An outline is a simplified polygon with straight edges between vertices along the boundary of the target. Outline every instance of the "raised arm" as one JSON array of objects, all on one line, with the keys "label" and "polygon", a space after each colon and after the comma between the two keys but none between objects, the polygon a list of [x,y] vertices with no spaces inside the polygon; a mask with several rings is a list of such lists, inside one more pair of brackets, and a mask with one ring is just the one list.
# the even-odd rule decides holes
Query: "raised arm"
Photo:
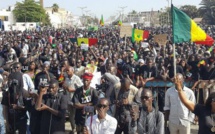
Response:
[{"label": "raised arm", "polygon": [[179,96],[180,99],[183,104],[192,112],[193,112],[195,107],[195,103],[191,101],[187,98],[185,92],[184,94],[183,87],[182,82],[181,82],[179,77],[181,76],[176,76],[175,79],[175,86],[178,92]]}]

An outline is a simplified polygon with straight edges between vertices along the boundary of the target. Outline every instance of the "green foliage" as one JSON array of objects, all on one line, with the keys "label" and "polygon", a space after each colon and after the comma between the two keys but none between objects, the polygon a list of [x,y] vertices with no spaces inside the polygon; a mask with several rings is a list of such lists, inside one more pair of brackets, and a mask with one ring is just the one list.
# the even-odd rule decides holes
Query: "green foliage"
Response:
[{"label": "green foliage", "polygon": [[58,12],[59,7],[58,4],[54,3],[52,6],[52,11],[54,12]]},{"label": "green foliage", "polygon": [[180,9],[181,10],[186,13],[189,17],[193,19],[194,18],[199,17],[198,14],[198,10],[196,6],[190,5],[183,5],[185,6],[181,6]]},{"label": "green foliage", "polygon": [[202,2],[200,4],[201,6],[198,11],[199,11],[200,16],[202,16],[204,21],[205,21],[206,24],[215,25],[215,0],[202,0]]},{"label": "green foliage", "polygon": [[162,8],[159,12],[159,22],[161,26],[167,25],[166,26],[171,24],[171,8],[167,8],[163,10]]},{"label": "green foliage", "polygon": [[45,11],[38,3],[33,0],[25,0],[22,2],[17,2],[14,10],[13,11],[14,14],[17,22],[42,22],[42,24],[46,25],[50,25],[50,21],[49,17],[45,12]]}]

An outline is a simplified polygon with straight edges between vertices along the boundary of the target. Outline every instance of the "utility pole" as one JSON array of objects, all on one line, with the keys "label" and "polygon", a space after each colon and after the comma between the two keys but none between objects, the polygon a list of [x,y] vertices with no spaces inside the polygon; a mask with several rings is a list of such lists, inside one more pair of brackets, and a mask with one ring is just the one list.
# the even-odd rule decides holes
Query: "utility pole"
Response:
[{"label": "utility pole", "polygon": [[128,7],[126,6],[122,7],[118,7],[121,8],[122,12],[122,18],[121,19],[123,23],[124,10],[124,9]]},{"label": "utility pole", "polygon": [[88,23],[89,15],[91,10],[85,10],[85,19],[88,25]]},{"label": "utility pole", "polygon": [[168,5],[167,8],[167,12],[168,16],[167,17],[167,25],[168,27],[170,20],[169,22],[170,17],[170,13],[168,9],[170,8],[169,5],[169,0],[167,0]]},{"label": "utility pole", "polygon": [[84,26],[84,18],[83,13],[84,9],[88,8],[86,6],[84,7],[78,7],[81,9],[82,13],[82,20]]}]

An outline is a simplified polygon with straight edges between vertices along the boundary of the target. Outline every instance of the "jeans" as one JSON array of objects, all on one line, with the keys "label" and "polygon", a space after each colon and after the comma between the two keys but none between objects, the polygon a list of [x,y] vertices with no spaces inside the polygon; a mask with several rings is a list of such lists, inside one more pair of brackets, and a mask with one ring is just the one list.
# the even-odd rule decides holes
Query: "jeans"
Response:
[{"label": "jeans", "polygon": [[1,103],[0,106],[0,134],[5,134],[5,126],[4,121],[3,112],[2,114],[3,110]]}]

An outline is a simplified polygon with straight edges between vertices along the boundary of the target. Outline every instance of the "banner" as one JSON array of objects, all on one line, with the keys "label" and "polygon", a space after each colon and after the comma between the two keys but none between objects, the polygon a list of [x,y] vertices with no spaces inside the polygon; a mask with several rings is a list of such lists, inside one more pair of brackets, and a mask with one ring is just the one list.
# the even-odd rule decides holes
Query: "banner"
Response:
[{"label": "banner", "polygon": [[81,44],[81,50],[88,51],[89,45],[87,44]]},{"label": "banner", "polygon": [[161,34],[159,35],[155,35],[154,38],[154,42],[156,42],[160,45],[166,45],[168,35],[166,34]]},{"label": "banner", "polygon": [[127,37],[131,37],[132,35],[132,26],[130,25],[122,25],[120,28],[120,37],[123,38],[126,34]]}]

